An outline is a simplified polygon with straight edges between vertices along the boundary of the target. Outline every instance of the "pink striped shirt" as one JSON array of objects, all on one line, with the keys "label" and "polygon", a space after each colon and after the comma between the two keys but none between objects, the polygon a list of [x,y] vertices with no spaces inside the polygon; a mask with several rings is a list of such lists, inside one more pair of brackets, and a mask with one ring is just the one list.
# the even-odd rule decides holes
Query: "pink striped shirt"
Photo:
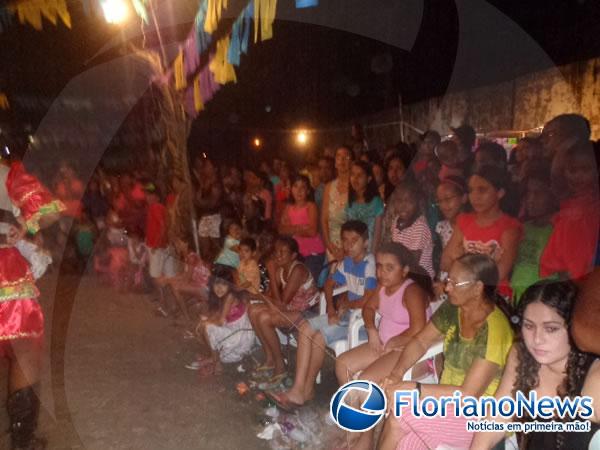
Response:
[{"label": "pink striped shirt", "polygon": [[411,225],[401,230],[397,228],[398,217],[393,220],[391,233],[393,242],[400,243],[412,251],[421,251],[419,263],[431,278],[434,278],[435,274],[433,267],[433,260],[432,256],[433,250],[433,241],[430,229],[424,216],[420,215]]}]

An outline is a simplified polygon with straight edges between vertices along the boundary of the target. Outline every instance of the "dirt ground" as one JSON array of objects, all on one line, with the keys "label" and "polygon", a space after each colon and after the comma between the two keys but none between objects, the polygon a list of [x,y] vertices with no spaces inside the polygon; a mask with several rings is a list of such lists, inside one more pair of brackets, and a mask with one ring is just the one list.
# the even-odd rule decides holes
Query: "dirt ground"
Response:
[{"label": "dirt ground", "polygon": [[[261,430],[258,420],[262,407],[252,395],[241,398],[235,390],[235,384],[247,378],[236,370],[236,365],[227,366],[224,374],[218,379],[200,380],[197,373],[183,367],[193,354],[193,348],[183,341],[181,329],[172,319],[155,318],[149,296],[117,293],[101,284],[92,276],[64,276],[57,280],[51,276],[41,282],[42,302],[46,316],[46,334],[47,348],[42,377],[42,412],[40,422],[40,433],[48,439],[48,449],[228,449],[269,449],[268,443],[257,438],[256,433]],[[318,387],[316,407],[325,409],[335,388],[330,360],[324,371],[324,383]],[[0,407],[0,429],[5,430],[9,427],[5,409]],[[0,448],[8,448],[8,436],[5,432],[0,439]],[[6,363],[1,363],[0,374],[6,380]],[[3,387],[2,402],[4,406],[6,393]]]}]

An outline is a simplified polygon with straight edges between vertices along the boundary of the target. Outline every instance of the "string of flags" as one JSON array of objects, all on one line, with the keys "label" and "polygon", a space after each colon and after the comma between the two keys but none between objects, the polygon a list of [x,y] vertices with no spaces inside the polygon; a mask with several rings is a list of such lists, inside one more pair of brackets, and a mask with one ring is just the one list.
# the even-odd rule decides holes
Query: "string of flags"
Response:
[{"label": "string of flags", "polygon": [[[205,105],[223,85],[237,82],[235,67],[240,65],[242,55],[248,52],[251,29],[255,43],[265,41],[273,38],[273,27],[278,0],[250,0],[234,22],[229,33],[216,42],[208,56],[208,64],[201,65],[201,57],[213,44],[213,33],[217,30],[220,19],[229,5],[229,0],[201,0],[189,34],[179,47],[179,52],[164,76],[157,82],[168,82],[172,77],[176,90],[184,90],[186,111],[194,117],[204,109]],[[67,6],[67,0],[16,0],[0,6],[0,33],[13,23],[15,16],[21,24],[31,25],[35,30],[43,30],[43,18],[56,26],[59,21],[71,29],[71,18]],[[149,23],[147,4],[148,0],[130,0],[135,12],[145,24]],[[100,10],[98,0],[77,0],[82,2],[84,14],[97,14]],[[319,0],[295,0],[296,8],[305,8],[317,6]],[[8,100],[5,95],[0,100],[0,109],[8,108]],[[254,26],[252,31],[252,20],[254,20]]]}]

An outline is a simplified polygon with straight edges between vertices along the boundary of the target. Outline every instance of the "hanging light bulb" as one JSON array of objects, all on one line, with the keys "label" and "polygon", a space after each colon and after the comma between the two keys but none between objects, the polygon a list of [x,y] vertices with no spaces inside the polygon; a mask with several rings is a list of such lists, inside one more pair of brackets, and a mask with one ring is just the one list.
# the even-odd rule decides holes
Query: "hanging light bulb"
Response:
[{"label": "hanging light bulb", "polygon": [[109,23],[113,24],[117,24],[121,23],[125,21],[129,15],[129,9],[128,5],[125,0],[101,0],[100,3],[104,14],[105,20]]}]

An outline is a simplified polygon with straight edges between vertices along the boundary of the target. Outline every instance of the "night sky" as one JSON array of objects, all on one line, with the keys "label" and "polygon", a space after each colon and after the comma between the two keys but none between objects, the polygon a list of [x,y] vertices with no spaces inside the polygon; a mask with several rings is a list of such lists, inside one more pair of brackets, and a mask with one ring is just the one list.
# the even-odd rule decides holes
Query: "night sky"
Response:
[{"label": "night sky", "polygon": [[[273,136],[301,125],[314,128],[326,128],[371,113],[397,106],[399,94],[407,104],[449,91],[490,84],[540,69],[600,55],[600,2],[589,0],[536,1],[532,2],[497,0],[485,3],[486,15],[479,6],[484,2],[441,0],[418,1],[414,0],[341,1],[321,0],[320,6],[310,11],[295,11],[292,0],[279,0],[278,18],[287,19],[275,21],[273,40],[251,45],[237,72],[239,82],[222,88],[193,124],[191,147],[237,146],[252,135]],[[43,33],[15,23],[0,35],[0,89],[11,96],[39,97],[48,100],[55,97],[72,77],[115,53],[111,50],[90,61],[118,31],[99,18],[84,16],[79,2],[70,2],[73,28],[55,27],[46,22]],[[15,107],[8,112],[0,112],[1,124],[11,123],[15,130],[30,125],[33,132],[44,113],[43,106],[35,115]],[[184,38],[191,26],[190,22],[161,29],[165,42],[172,43]],[[195,3],[188,0],[175,0],[193,11]],[[148,31],[145,42],[152,46],[156,41],[154,34]],[[350,26],[357,33],[336,29],[340,23]],[[464,57],[460,66],[456,62],[459,49]],[[522,36],[514,32],[515,27],[522,29]],[[524,46],[525,35],[531,42]]]}]

